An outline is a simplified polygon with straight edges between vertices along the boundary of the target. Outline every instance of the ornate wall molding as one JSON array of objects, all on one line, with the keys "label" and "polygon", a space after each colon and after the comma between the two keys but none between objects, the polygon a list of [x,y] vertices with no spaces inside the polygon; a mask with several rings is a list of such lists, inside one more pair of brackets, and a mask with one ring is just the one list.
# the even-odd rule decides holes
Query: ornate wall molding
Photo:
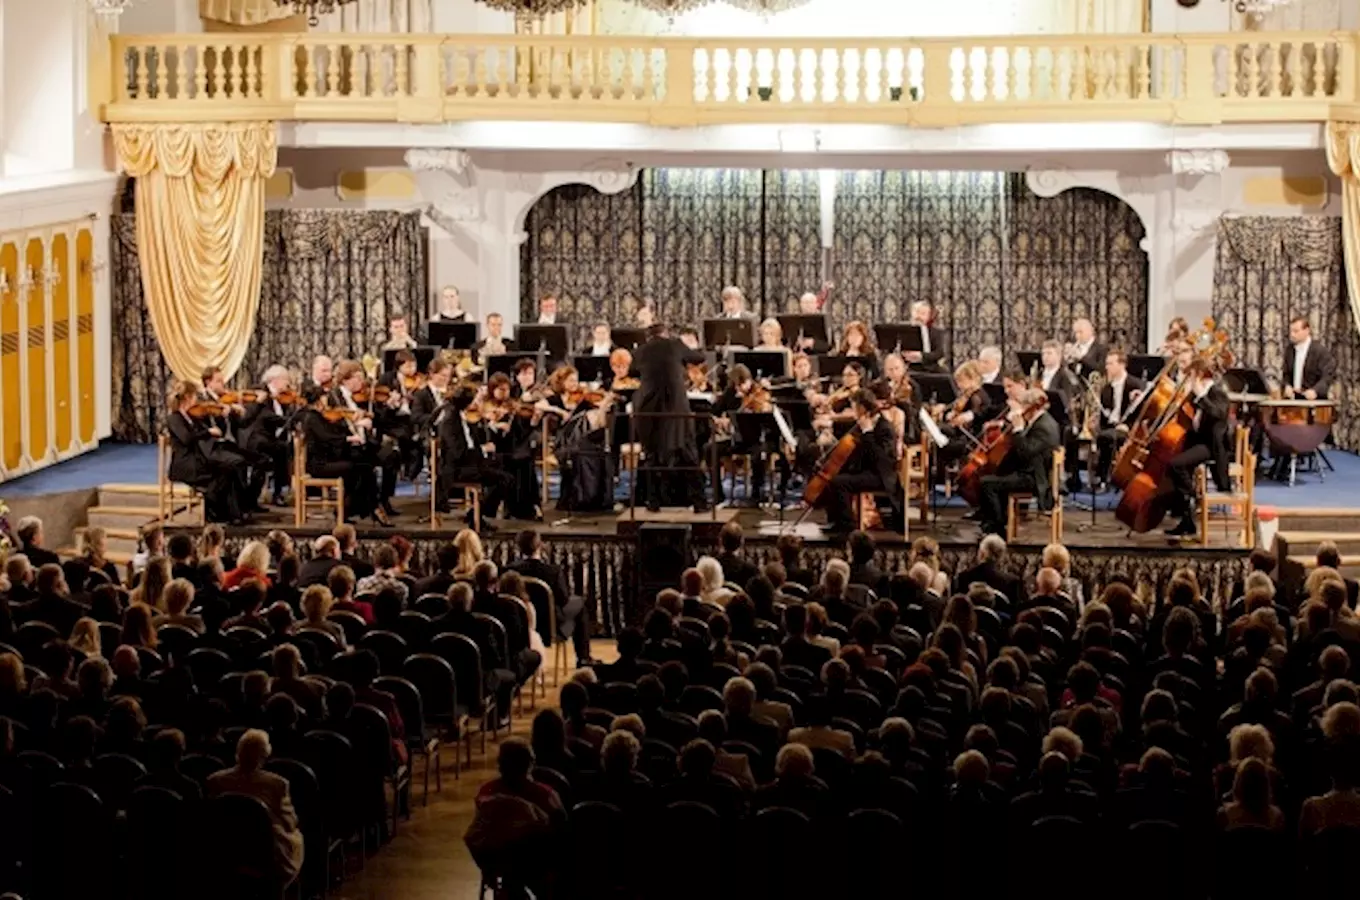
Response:
[{"label": "ornate wall molding", "polygon": [[1222,212],[1221,209],[1206,206],[1186,209],[1177,209],[1172,218],[1172,227],[1177,239],[1190,239],[1197,238],[1212,232]]},{"label": "ornate wall molding", "polygon": [[507,214],[514,207],[512,216],[508,217],[515,233],[523,233],[529,212],[538,199],[556,188],[570,184],[585,184],[604,194],[616,194],[632,188],[636,183],[641,171],[640,167],[630,162],[615,158],[601,158],[575,170],[554,170],[539,172],[520,172],[510,176],[507,187],[514,196],[507,195]]},{"label": "ornate wall molding", "polygon": [[460,230],[475,233],[481,229],[485,219],[483,197],[476,178],[476,169],[468,152],[447,148],[412,148],[405,152],[405,162],[414,173],[417,188],[426,204],[423,211],[430,222],[449,234]]},{"label": "ornate wall molding", "polygon": [[[1059,164],[1047,163],[1026,170],[1026,184],[1033,193],[1041,197],[1050,198],[1073,188],[1089,188],[1109,194],[1123,201],[1139,216],[1147,234],[1152,234],[1155,222],[1157,187],[1140,176],[1122,176],[1114,170],[1075,170]],[[1145,241],[1140,247],[1146,251],[1148,248]]]},{"label": "ornate wall molding", "polygon": [[1174,174],[1199,176],[1221,174],[1230,164],[1230,156],[1226,151],[1218,149],[1179,149],[1170,151],[1167,155],[1168,164]]}]

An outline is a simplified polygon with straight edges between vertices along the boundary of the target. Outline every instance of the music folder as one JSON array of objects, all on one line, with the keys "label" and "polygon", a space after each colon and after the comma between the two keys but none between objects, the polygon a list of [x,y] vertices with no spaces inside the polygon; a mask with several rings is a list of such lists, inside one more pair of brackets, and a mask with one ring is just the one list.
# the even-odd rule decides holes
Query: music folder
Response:
[{"label": "music folder", "polygon": [[630,327],[616,327],[611,329],[611,341],[616,348],[621,348],[633,351],[639,346],[646,341],[646,330],[642,328]]},{"label": "music folder", "polygon": [[[1149,383],[1156,379],[1165,366],[1167,361],[1163,356],[1152,354],[1139,354],[1129,356],[1127,367],[1129,373]],[[1261,393],[1266,393],[1263,381]]]},{"label": "music folder", "polygon": [[745,365],[756,379],[784,377],[788,374],[787,369],[788,355],[782,351],[752,350],[734,352],[732,363]]},{"label": "music folder", "polygon": [[1269,394],[1269,388],[1262,373],[1258,369],[1241,367],[1228,369],[1224,374],[1224,381],[1229,392],[1234,393],[1259,394]]},{"label": "music folder", "polygon": [[703,342],[706,349],[718,349],[725,346],[749,348],[756,343],[756,324],[754,320],[745,318],[738,319],[710,318],[703,321]]},{"label": "music folder", "polygon": [[924,352],[924,347],[920,325],[915,323],[895,323],[891,324],[878,324],[874,326],[875,336],[880,352],[887,353]]},{"label": "music folder", "polygon": [[478,342],[479,326],[477,322],[457,321],[453,322],[431,321],[427,324],[429,344],[439,347],[451,349],[473,349]]},{"label": "music folder", "polygon": [[548,358],[545,352],[518,352],[492,355],[486,358],[486,378],[498,373],[508,374],[513,380],[513,370],[520,360],[529,359],[534,361],[540,377],[545,374]]},{"label": "music folder", "polygon": [[529,352],[546,351],[550,360],[565,360],[570,352],[569,327],[565,324],[522,324],[517,326],[515,338],[517,347]]},{"label": "music folder", "polygon": [[1021,350],[1016,353],[1019,368],[1024,372],[1027,377],[1033,372],[1042,372],[1043,367],[1042,362],[1042,353],[1038,350]]},{"label": "music folder", "polygon": [[923,406],[935,404],[948,404],[953,402],[957,396],[955,386],[951,375],[940,373],[926,373],[912,372],[909,376],[915,385],[916,395]]},{"label": "music folder", "polygon": [[611,373],[608,356],[578,355],[572,358],[573,367],[578,371],[579,380],[583,383],[596,383],[603,384],[609,380]]},{"label": "music folder", "polygon": [[798,337],[809,338],[824,344],[829,344],[829,332],[828,316],[824,314],[803,314],[783,314],[776,317],[781,327],[785,343],[792,348],[798,349]]},{"label": "music folder", "polygon": [[[415,356],[419,371],[425,371],[438,352],[441,348],[434,346],[420,345],[410,350]],[[395,349],[383,350],[383,371],[393,371],[396,367],[395,359],[400,350]]]}]

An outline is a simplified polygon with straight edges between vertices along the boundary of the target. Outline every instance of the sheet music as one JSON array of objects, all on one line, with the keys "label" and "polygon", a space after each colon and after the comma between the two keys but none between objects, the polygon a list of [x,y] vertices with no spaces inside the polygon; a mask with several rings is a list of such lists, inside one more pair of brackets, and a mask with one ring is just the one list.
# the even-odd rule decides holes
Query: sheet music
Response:
[{"label": "sheet music", "polygon": [[936,445],[942,448],[948,445],[949,440],[928,413],[926,409],[923,408],[918,411],[918,417],[921,424]]},{"label": "sheet music", "polygon": [[715,403],[715,394],[710,392],[690,391],[686,393],[689,401],[704,401],[710,403]]},{"label": "sheet music", "polygon": [[779,429],[784,440],[788,445],[797,446],[797,440],[789,424],[781,410],[776,405],[772,410],[773,415]]}]

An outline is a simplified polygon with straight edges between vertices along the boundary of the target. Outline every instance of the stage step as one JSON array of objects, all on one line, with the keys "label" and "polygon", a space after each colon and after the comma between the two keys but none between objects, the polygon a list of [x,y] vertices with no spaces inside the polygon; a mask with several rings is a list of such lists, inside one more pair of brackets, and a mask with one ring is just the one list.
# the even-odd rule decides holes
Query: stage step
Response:
[{"label": "stage step", "polygon": [[137,505],[100,505],[88,508],[87,515],[87,525],[96,526],[123,531],[138,531],[143,527],[157,521],[157,512],[154,505],[150,507]]},{"label": "stage step", "polygon": [[1330,541],[1334,543],[1343,557],[1348,556],[1360,557],[1360,531],[1352,532],[1330,531],[1307,531],[1290,529],[1279,531],[1279,536],[1287,542],[1292,555],[1305,555],[1312,556],[1321,542]]},{"label": "stage step", "polygon": [[[140,546],[140,533],[137,529],[121,528],[105,528],[105,540],[106,552],[111,558],[116,554],[121,554],[129,556],[136,553]],[[81,526],[74,529],[75,547],[83,546],[83,539],[84,533],[89,526]]]},{"label": "stage step", "polygon": [[1360,509],[1348,508],[1291,508],[1275,507],[1280,531],[1290,533],[1327,533],[1334,540],[1346,534],[1360,534]]},{"label": "stage step", "polygon": [[[154,510],[158,504],[158,488],[156,484],[111,483],[99,485],[98,505],[120,507],[148,507]],[[177,485],[177,493],[188,494],[188,488],[182,485]]]}]

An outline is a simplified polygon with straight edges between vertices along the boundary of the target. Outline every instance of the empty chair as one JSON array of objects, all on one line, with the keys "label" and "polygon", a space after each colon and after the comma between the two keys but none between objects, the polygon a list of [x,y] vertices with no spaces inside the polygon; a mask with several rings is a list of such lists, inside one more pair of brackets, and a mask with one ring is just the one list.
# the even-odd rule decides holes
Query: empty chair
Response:
[{"label": "empty chair", "polygon": [[202,837],[198,859],[198,880],[207,896],[229,900],[242,897],[272,897],[281,890],[275,857],[274,829],[269,811],[261,800],[244,794],[226,793],[205,801],[200,822]]},{"label": "empty chair", "polygon": [[95,791],[83,785],[59,782],[45,789],[36,800],[35,867],[34,877],[36,896],[58,898],[102,895],[108,870],[112,863],[111,815]]},{"label": "empty chair", "polygon": [[207,691],[219,683],[224,675],[233,670],[233,659],[226,651],[208,647],[198,647],[189,652],[185,662],[193,675],[194,684]]},{"label": "empty chair", "polygon": [[398,675],[405,660],[410,654],[409,645],[403,637],[395,632],[383,630],[369,630],[355,643],[358,648],[370,650],[378,657],[380,670],[383,675]]},{"label": "empty chair", "polygon": [[638,842],[627,818],[616,805],[598,801],[583,801],[572,806],[570,816],[572,851],[570,857],[573,864],[571,875],[575,896],[631,895],[639,873],[636,855]]},{"label": "empty chair", "polygon": [[[786,807],[775,806],[762,810],[749,822],[748,831],[753,859],[777,860],[795,848],[812,846],[815,839],[811,820],[803,812]],[[819,876],[822,867],[771,865],[752,869],[747,874],[746,890],[755,897],[764,898],[811,897],[821,893]]]},{"label": "empty chair", "polygon": [[194,649],[198,642],[199,636],[197,632],[185,626],[172,624],[164,624],[157,629],[157,643],[163,656],[169,659],[176,664],[182,664],[186,660],[188,653]]},{"label": "empty chair", "polygon": [[126,809],[129,798],[138,781],[146,775],[146,768],[140,761],[129,755],[118,753],[106,753],[96,757],[93,763],[95,784],[98,792],[108,810],[112,814]]},{"label": "empty chair", "polygon": [[127,804],[128,852],[128,876],[130,884],[130,895],[148,900],[169,900],[185,896],[184,880],[192,875],[192,869],[184,864],[184,854],[189,848],[190,832],[186,814],[186,801],[177,793],[164,787],[142,786],[131,792]]}]

